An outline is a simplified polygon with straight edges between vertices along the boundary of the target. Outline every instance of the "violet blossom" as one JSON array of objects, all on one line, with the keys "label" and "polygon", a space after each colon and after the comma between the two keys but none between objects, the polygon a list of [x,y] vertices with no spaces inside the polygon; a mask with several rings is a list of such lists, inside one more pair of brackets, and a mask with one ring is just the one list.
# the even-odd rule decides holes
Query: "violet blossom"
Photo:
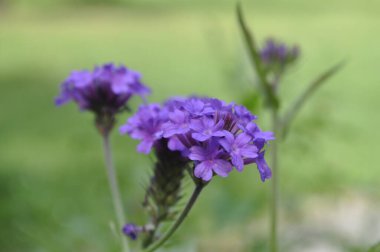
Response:
[{"label": "violet blossom", "polygon": [[150,152],[151,148],[164,142],[170,151],[180,151],[182,158],[194,164],[193,176],[206,182],[210,181],[214,175],[225,177],[235,168],[241,172],[246,164],[257,163],[262,182],[271,177],[271,172],[264,158],[264,150],[267,142],[274,139],[272,132],[262,132],[254,121],[258,118],[243,106],[234,104],[228,104],[218,99],[191,97],[189,98],[176,98],[168,100],[161,106],[157,104],[141,106],[138,112],[127,121],[120,129],[122,134],[128,133],[132,138],[140,140],[138,151],[146,154]]},{"label": "violet blossom", "polygon": [[94,112],[96,116],[97,125],[101,127],[112,128],[115,114],[119,113],[127,108],[127,103],[131,97],[137,95],[143,97],[151,92],[141,81],[141,74],[122,65],[116,66],[111,63],[94,68],[93,71],[84,70],[72,72],[61,85],[61,94],[55,99],[55,103],[58,107],[69,102],[74,101],[78,105],[81,110],[86,110]]},{"label": "violet blossom", "polygon": [[214,173],[222,177],[226,177],[232,169],[231,163],[224,159],[223,154],[218,143],[214,138],[206,143],[206,146],[194,146],[190,148],[190,153],[188,158],[197,162],[197,164],[194,170],[194,175],[199,178],[203,179],[205,181],[210,181]]},{"label": "violet blossom", "polygon": [[149,153],[155,141],[162,138],[163,131],[161,127],[163,121],[167,120],[167,114],[162,112],[159,104],[150,104],[145,106],[141,106],[135,116],[131,117],[128,121],[128,123],[119,128],[122,134],[128,133],[132,138],[142,140],[136,149],[140,152],[147,154]]}]

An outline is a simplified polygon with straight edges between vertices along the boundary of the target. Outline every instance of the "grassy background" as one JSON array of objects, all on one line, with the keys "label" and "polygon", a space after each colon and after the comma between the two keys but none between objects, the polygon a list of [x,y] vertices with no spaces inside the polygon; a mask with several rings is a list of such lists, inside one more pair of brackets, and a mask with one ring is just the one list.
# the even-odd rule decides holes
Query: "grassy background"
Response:
[{"label": "grassy background", "polygon": [[[86,1],[3,1],[0,7],[0,251],[117,251],[117,241],[110,229],[113,211],[106,181],[100,142],[92,125],[93,117],[87,113],[79,113],[73,104],[60,108],[53,107],[53,98],[58,94],[58,86],[71,70],[87,68],[106,62],[122,63],[143,73],[145,82],[154,89],[150,101],[161,101],[168,96],[194,94],[207,95],[238,102],[255,89],[234,16],[234,1],[115,1],[108,5]],[[284,108],[317,73],[342,59],[348,59],[348,65],[313,97],[297,119],[289,137],[281,149],[281,246],[287,251],[310,251],[315,244],[324,251],[360,251],[380,239],[379,230],[380,173],[378,167],[379,120],[380,92],[378,69],[380,33],[380,3],[376,1],[300,1],[265,1],[255,0],[245,4],[247,17],[260,42],[270,35],[291,43],[298,43],[302,49],[302,57],[286,78],[281,89]],[[269,183],[261,183],[253,165],[240,174],[234,171],[228,179],[217,178],[206,190],[194,210],[173,241],[172,251],[265,251],[268,214]],[[141,184],[147,182],[150,162],[146,156],[135,154],[135,142],[114,132],[113,141],[124,201],[131,219],[142,224],[145,217],[141,212],[140,202],[143,196]],[[316,213],[334,213],[350,228],[358,226],[351,235],[328,226],[318,228],[314,225],[319,219]],[[265,111],[261,111],[260,122],[269,130]],[[363,215],[348,214],[356,207],[363,208]],[[119,125],[126,119],[127,115],[119,117]]]}]

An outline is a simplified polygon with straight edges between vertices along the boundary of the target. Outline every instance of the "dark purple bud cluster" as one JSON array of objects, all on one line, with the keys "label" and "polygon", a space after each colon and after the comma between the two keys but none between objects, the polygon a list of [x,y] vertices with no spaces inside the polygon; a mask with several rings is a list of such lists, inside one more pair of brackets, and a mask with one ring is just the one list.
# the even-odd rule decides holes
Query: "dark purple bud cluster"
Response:
[{"label": "dark purple bud cluster", "polygon": [[271,177],[271,171],[264,159],[264,148],[267,142],[274,139],[273,132],[262,132],[255,122],[256,117],[243,106],[234,104],[227,104],[219,99],[190,97],[191,98],[176,98],[168,100],[164,105],[152,104],[141,106],[136,114],[129,119],[125,125],[120,128],[122,134],[128,133],[133,138],[141,141],[136,150],[147,155],[158,142],[166,141],[169,150],[180,152],[184,159],[194,163],[194,176],[207,182],[211,180],[214,175],[225,177],[235,168],[241,172],[246,164],[257,163],[262,182]]},{"label": "dark purple bud cluster", "polygon": [[268,39],[265,44],[260,53],[261,59],[265,67],[268,69],[282,67],[280,68],[286,67],[284,66],[293,62],[298,58],[299,54],[299,47],[297,46],[289,47],[272,39]]}]

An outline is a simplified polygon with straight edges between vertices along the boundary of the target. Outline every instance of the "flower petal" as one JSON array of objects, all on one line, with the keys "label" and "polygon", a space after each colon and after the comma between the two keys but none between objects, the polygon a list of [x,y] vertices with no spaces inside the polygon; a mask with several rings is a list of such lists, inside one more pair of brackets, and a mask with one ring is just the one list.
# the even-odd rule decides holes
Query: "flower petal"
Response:
[{"label": "flower petal", "polygon": [[150,153],[148,152],[150,152],[153,145],[154,141],[149,139],[143,139],[142,142],[139,143],[137,147],[137,151],[141,153],[148,154]]},{"label": "flower petal", "polygon": [[219,159],[218,160],[214,160],[213,171],[218,175],[222,177],[226,177],[232,171],[232,167],[231,163],[225,160]]},{"label": "flower petal", "polygon": [[202,133],[192,133],[192,137],[196,140],[203,142],[211,138],[212,137],[211,135],[207,135]]},{"label": "flower petal", "polygon": [[213,174],[212,172],[212,168],[207,164],[210,162],[204,161],[206,162],[202,162],[196,166],[194,170],[194,174],[197,178],[201,178],[202,180],[207,181],[211,180]]},{"label": "flower petal", "polygon": [[177,137],[173,136],[174,137],[169,138],[168,144],[168,148],[173,151],[182,151],[186,148],[182,143]]},{"label": "flower petal", "polygon": [[272,174],[272,173],[264,158],[264,157],[263,153],[256,161],[257,165],[260,175],[261,179],[263,182],[267,179],[271,178]]},{"label": "flower petal", "polygon": [[258,157],[258,150],[256,146],[252,145],[249,145],[245,146],[246,147],[240,149],[240,154],[245,158],[254,158]]},{"label": "flower petal", "polygon": [[264,139],[266,141],[275,140],[275,137],[273,132],[263,132],[259,131],[261,132],[256,132],[254,135],[255,138],[258,139]]},{"label": "flower petal", "polygon": [[241,156],[239,155],[235,155],[237,154],[232,153],[231,158],[232,163],[240,173],[243,170],[244,166],[244,162]]},{"label": "flower petal", "polygon": [[208,157],[205,157],[205,151],[202,147],[198,146],[194,146],[190,148],[190,150],[189,159],[192,160],[202,161],[206,159]]},{"label": "flower petal", "polygon": [[252,137],[247,134],[243,133],[242,133],[240,134],[239,134],[236,138],[235,142],[237,146],[241,146],[246,145],[252,140]]}]

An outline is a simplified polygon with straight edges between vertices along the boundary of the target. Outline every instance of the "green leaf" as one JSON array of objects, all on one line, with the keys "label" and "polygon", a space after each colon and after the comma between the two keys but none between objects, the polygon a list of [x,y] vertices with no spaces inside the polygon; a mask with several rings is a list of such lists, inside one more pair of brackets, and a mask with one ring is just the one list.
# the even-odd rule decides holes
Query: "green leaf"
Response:
[{"label": "green leaf", "polygon": [[242,32],[243,36],[245,42],[249,53],[250,59],[253,65],[258,76],[261,87],[265,94],[267,104],[271,106],[276,109],[280,106],[277,98],[266,77],[266,74],[262,65],[260,57],[257,50],[255,41],[251,32],[246,24],[241,6],[242,5],[238,2],[236,10],[239,26]]},{"label": "green leaf", "polygon": [[295,101],[288,111],[285,115],[283,120],[282,123],[282,136],[285,138],[289,130],[291,123],[294,119],[297,114],[303,106],[307,100],[319,87],[333,76],[345,65],[345,61],[342,61],[321,74],[310,83],[304,91]]}]

